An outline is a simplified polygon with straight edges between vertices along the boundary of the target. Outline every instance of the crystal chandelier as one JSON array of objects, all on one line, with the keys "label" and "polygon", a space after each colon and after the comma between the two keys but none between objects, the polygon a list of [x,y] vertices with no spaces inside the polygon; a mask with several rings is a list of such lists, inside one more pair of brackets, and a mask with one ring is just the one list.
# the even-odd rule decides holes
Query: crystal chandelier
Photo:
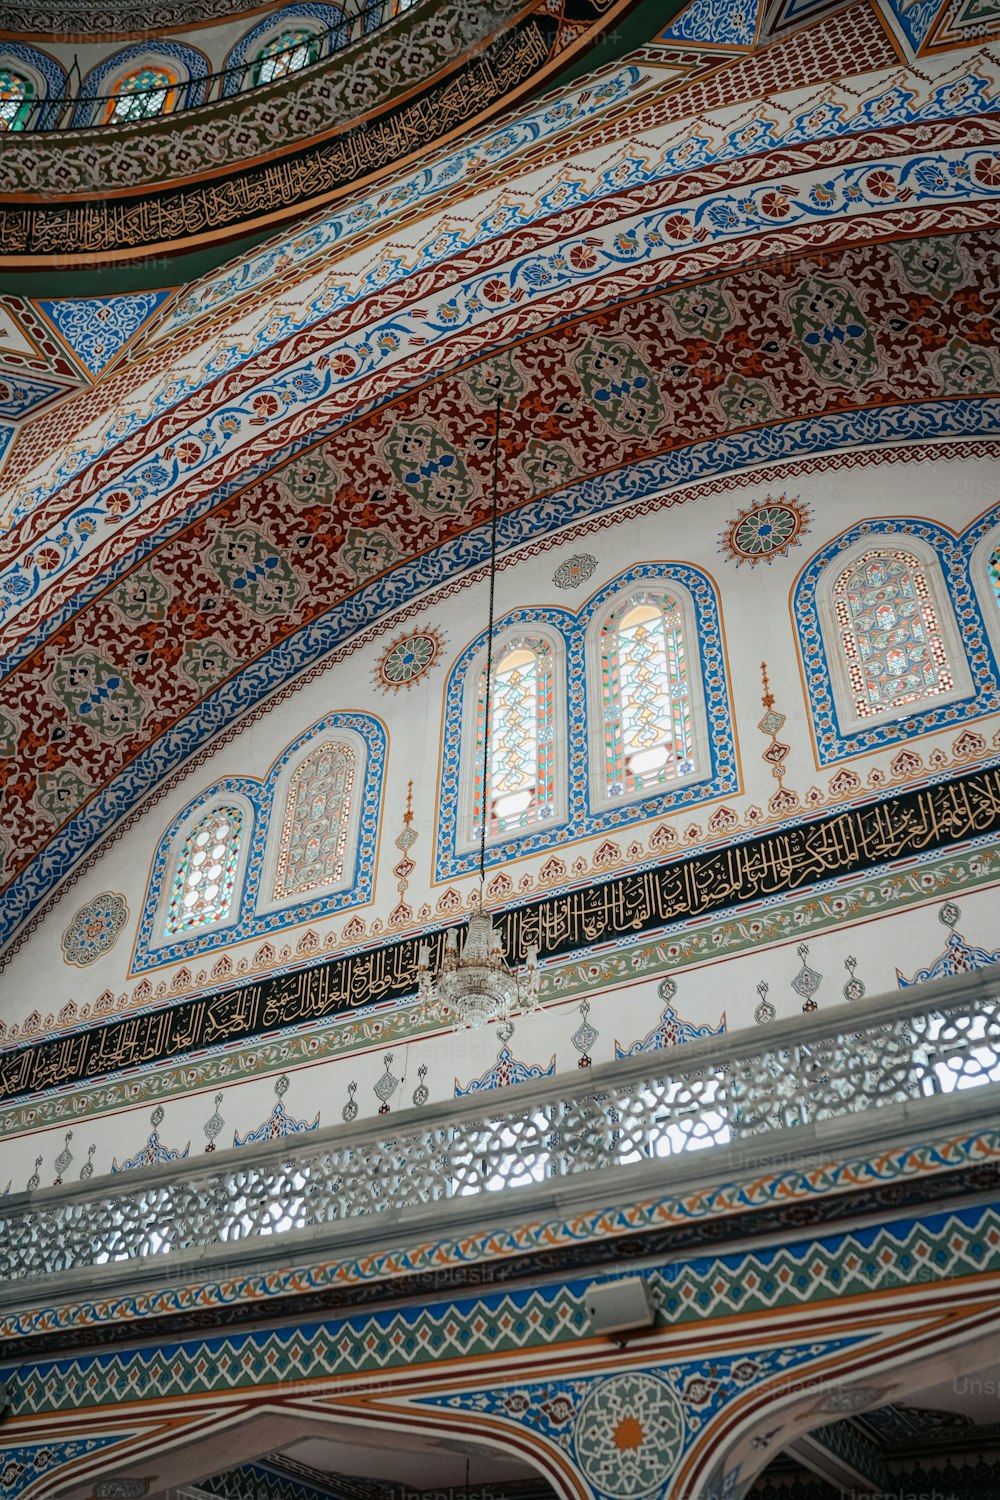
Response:
[{"label": "crystal chandelier", "polygon": [[505,1021],[514,1011],[534,1008],[537,1003],[539,985],[537,945],[528,946],[524,973],[512,971],[503,954],[501,933],[480,900],[479,908],[470,915],[467,929],[460,947],[458,931],[452,927],[446,934],[445,947],[440,970],[432,975],[429,966],[429,944],[421,944],[419,956],[419,995],[426,1008],[439,1019],[478,1028],[494,1020]]},{"label": "crystal chandelier", "polygon": [[501,395],[497,392],[494,438],[489,597],[482,764],[482,796],[479,861],[480,885],[477,908],[472,912],[461,946],[457,929],[448,929],[440,969],[435,973],[430,970],[430,944],[420,944],[418,962],[419,996],[427,1013],[439,1020],[479,1028],[494,1020],[504,1023],[514,1011],[532,1009],[537,1005],[539,986],[537,943],[528,945],[524,971],[513,971],[503,953],[502,935],[485,907],[484,894],[490,753],[499,474]]}]

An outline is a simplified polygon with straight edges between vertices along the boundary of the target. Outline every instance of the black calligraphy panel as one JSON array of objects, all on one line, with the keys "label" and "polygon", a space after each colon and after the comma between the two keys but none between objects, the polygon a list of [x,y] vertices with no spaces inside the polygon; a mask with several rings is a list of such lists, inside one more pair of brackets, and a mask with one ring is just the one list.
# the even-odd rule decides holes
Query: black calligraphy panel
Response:
[{"label": "black calligraphy panel", "polygon": [[[566,954],[620,937],[654,931],[668,924],[803,890],[824,880],[866,872],[897,859],[950,847],[961,841],[1000,830],[1000,769],[994,768],[772,833],[521,906],[497,915],[509,961],[522,962],[532,941],[538,943],[543,959]],[[404,999],[416,991],[419,940],[414,937],[322,963],[300,972],[265,980],[12,1051],[0,1057],[0,1100],[12,1099],[270,1033],[308,1021],[331,1019],[368,1005]],[[443,930],[430,937],[432,963],[439,963],[445,938]]]},{"label": "black calligraphy panel", "polygon": [[30,250],[37,255],[65,255],[172,244],[189,237],[234,230],[261,217],[319,201],[429,147],[438,140],[473,121],[535,75],[549,58],[558,29],[551,17],[525,17],[480,54],[469,59],[445,81],[435,80],[428,91],[329,139],[278,159],[258,162],[243,171],[209,181],[156,191],[147,184],[140,194],[65,204],[12,205],[0,210],[0,241],[10,253]]}]

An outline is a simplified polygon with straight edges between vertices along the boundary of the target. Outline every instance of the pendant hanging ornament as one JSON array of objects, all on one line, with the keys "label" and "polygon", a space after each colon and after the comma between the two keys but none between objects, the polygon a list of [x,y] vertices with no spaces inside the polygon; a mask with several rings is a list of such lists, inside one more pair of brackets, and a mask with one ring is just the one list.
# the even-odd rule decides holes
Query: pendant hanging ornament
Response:
[{"label": "pendant hanging ornament", "polygon": [[590,1049],[598,1038],[599,1032],[589,1021],[590,1006],[588,1000],[582,1000],[579,1009],[581,1023],[572,1036],[571,1040],[574,1047],[581,1055],[578,1061],[578,1067],[582,1069],[590,1067],[592,1063]]},{"label": "pendant hanging ornament", "polygon": [[539,992],[538,945],[528,944],[524,972],[512,970],[504,956],[502,936],[484,902],[487,825],[490,817],[490,760],[493,671],[494,607],[496,581],[501,408],[501,393],[497,394],[494,435],[488,618],[482,765],[481,769],[482,813],[480,824],[480,890],[461,943],[456,928],[448,929],[439,970],[431,972],[429,943],[420,943],[418,961],[419,996],[426,1015],[443,1022],[478,1028],[494,1021],[502,1025],[516,1011],[536,1008]]},{"label": "pendant hanging ornament", "polygon": [[757,1024],[765,1025],[774,1021],[776,1017],[776,1010],[774,1006],[767,998],[769,987],[766,981],[761,981],[757,986],[757,992],[760,998],[759,1003],[754,1012],[754,1017]]},{"label": "pendant hanging ornament", "polygon": [[470,916],[467,929],[460,943],[458,929],[448,929],[440,970],[431,973],[429,943],[420,944],[418,974],[420,999],[430,1013],[445,1022],[479,1028],[493,1021],[504,1023],[516,1011],[534,1009],[537,1004],[539,985],[537,945],[529,944],[525,969],[516,973],[509,967],[503,952],[501,933],[481,902]]},{"label": "pendant hanging ornament", "polygon": [[844,962],[850,976],[843,988],[844,997],[849,1002],[854,1002],[863,998],[866,992],[863,982],[856,977],[855,971],[857,964],[857,959],[850,955]]}]

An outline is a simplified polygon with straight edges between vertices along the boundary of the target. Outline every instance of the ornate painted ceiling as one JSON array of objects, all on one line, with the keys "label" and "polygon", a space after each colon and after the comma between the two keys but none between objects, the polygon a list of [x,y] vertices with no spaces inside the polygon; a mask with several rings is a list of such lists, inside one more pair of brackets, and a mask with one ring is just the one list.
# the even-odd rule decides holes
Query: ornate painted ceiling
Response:
[{"label": "ornate painted ceiling", "polygon": [[[33,129],[5,136],[0,196],[0,266],[21,270],[136,261],[269,230],[405,164],[550,84],[610,35],[620,50],[632,12],[649,10],[648,0],[476,0],[422,0],[314,65],[271,82],[182,111],[109,128]],[[161,29],[172,11],[169,5],[155,20]],[[148,20],[136,30],[146,36]]]},{"label": "ornate painted ceiling", "polygon": [[999,437],[995,327],[1000,271],[995,253],[1000,177],[995,111],[1000,61],[988,46],[936,53],[906,67],[880,11],[860,2],[766,40],[765,21],[721,57],[679,33],[423,163],[154,304],[120,342],[60,306],[5,302],[12,329],[42,362],[41,338],[27,336],[31,316],[80,389],[14,425],[5,460],[0,574],[3,662],[0,750],[3,937],[10,940],[164,780],[331,649],[433,583],[481,564],[487,548],[484,489],[495,390],[505,400],[503,549],[641,495],[780,458],[877,444],[982,443]]}]

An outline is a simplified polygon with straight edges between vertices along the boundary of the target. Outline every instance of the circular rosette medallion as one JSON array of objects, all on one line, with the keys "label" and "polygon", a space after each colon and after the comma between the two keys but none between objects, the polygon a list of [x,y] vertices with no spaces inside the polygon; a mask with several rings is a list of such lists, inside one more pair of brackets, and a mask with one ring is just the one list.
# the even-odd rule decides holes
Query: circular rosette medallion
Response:
[{"label": "circular rosette medallion", "polygon": [[396,639],[385,649],[376,666],[376,680],[384,691],[398,691],[403,687],[409,688],[426,676],[439,657],[445,642],[440,632],[431,628],[424,628],[406,634]]},{"label": "circular rosette medallion", "polygon": [[767,499],[739,512],[720,539],[724,552],[738,565],[746,560],[752,567],[762,560],[771,561],[786,554],[792,546],[798,545],[801,536],[808,528],[808,512],[801,502],[782,496],[778,500]]},{"label": "circular rosette medallion", "polygon": [[628,1372],[608,1378],[593,1389],[579,1408],[574,1431],[577,1458],[588,1480],[599,1493],[623,1500],[636,1500],[653,1492],[660,1494],[671,1477],[684,1443],[684,1417],[679,1403],[670,1388],[661,1379],[642,1372]]},{"label": "circular rosette medallion", "polygon": [[113,946],[128,919],[128,908],[124,897],[116,893],[103,893],[88,903],[77,912],[62,936],[62,950],[66,962],[76,966],[85,966],[93,962]]}]

